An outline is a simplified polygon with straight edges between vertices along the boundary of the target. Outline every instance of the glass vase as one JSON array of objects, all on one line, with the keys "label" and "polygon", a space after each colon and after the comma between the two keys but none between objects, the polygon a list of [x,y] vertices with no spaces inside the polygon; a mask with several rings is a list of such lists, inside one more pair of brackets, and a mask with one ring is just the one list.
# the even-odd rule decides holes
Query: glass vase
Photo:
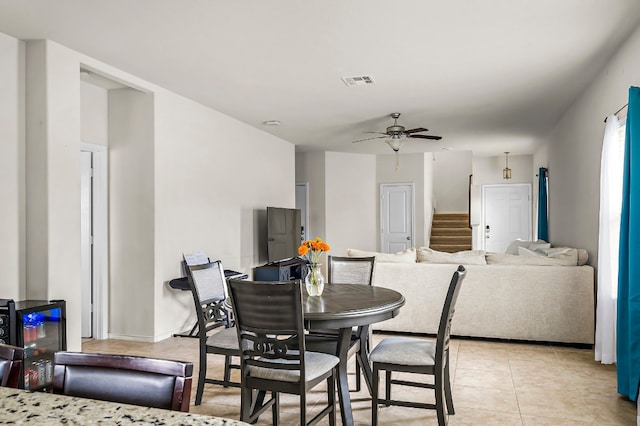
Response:
[{"label": "glass vase", "polygon": [[305,284],[307,292],[310,296],[321,296],[324,288],[325,280],[321,270],[321,264],[308,264],[307,267],[307,273],[305,277]]}]

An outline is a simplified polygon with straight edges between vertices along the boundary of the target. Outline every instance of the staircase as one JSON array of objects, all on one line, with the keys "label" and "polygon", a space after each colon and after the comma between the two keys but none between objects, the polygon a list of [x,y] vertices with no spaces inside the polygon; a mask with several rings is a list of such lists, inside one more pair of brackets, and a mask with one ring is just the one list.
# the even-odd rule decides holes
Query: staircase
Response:
[{"label": "staircase", "polygon": [[435,213],[433,217],[430,244],[430,248],[434,250],[446,252],[454,252],[472,249],[472,233],[469,227],[469,217],[467,213]]}]

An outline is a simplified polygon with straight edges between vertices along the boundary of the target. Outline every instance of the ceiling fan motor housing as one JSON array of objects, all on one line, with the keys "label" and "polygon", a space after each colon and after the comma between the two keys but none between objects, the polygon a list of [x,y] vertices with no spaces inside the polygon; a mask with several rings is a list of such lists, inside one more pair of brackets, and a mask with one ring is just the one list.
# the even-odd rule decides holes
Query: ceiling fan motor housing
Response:
[{"label": "ceiling fan motor housing", "polygon": [[398,125],[395,125],[387,127],[387,134],[393,135],[396,134],[401,134],[405,131],[405,127],[403,126]]}]

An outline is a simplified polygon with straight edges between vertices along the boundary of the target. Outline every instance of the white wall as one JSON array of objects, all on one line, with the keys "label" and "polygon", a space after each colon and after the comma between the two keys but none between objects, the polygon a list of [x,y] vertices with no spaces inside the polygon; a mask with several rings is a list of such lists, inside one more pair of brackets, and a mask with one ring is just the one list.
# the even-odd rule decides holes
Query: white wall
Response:
[{"label": "white wall", "polygon": [[[227,268],[249,269],[259,263],[260,218],[267,205],[294,206],[295,190],[293,145],[51,41],[29,41],[22,60],[23,43],[0,34],[0,69],[7,67],[7,79],[3,75],[0,108],[7,123],[0,128],[3,138],[2,173],[11,174],[10,185],[3,178],[0,196],[4,216],[0,231],[10,230],[10,235],[0,241],[0,251],[7,250],[13,256],[3,256],[2,273],[8,286],[3,294],[18,298],[63,299],[67,301],[68,346],[70,350],[80,350],[80,211],[79,152],[82,138],[109,146],[111,190],[109,201],[113,216],[110,220],[111,266],[111,331],[115,336],[153,341],[190,327],[193,316],[192,302],[188,293],[168,290],[165,282],[182,274],[180,264],[183,252],[203,249],[213,258],[222,258]],[[121,116],[121,133],[114,132],[115,143],[104,139],[104,122],[93,122],[101,113],[91,116],[96,99],[104,110],[104,92],[87,95],[93,88],[81,87],[79,72],[81,65],[139,90],[123,104],[123,110],[108,112],[114,120]],[[22,116],[22,102],[27,113]],[[189,210],[198,211],[189,217]]]},{"label": "white wall", "polygon": [[433,181],[438,183],[433,188],[436,212],[468,212],[468,197],[469,175],[472,174],[472,151],[440,151],[433,153],[434,162],[433,165]]},{"label": "white wall", "polygon": [[27,72],[26,135],[27,251],[26,266],[27,270],[26,295],[28,299],[63,299],[67,301],[67,320],[68,345],[70,350],[80,350],[80,208],[79,162],[80,158],[80,104],[79,65],[77,61],[77,54],[55,43],[40,41],[27,42]]},{"label": "white wall", "polygon": [[590,254],[589,264],[597,265],[600,160],[605,117],[616,111],[628,102],[628,87],[640,85],[640,29],[639,27],[613,57],[592,83],[565,114],[550,134],[548,144],[536,154],[536,162],[544,164],[544,154],[546,150],[549,172],[549,207],[550,211],[549,226],[550,239],[555,244],[586,248]]},{"label": "white wall", "polygon": [[376,214],[377,209],[376,166],[376,155],[326,152],[326,240],[331,246],[331,254],[338,256],[346,256],[346,248],[356,248],[366,250],[374,250],[376,246],[377,225]]},{"label": "white wall", "polygon": [[433,153],[429,152],[424,154],[424,205],[423,209],[424,213],[424,244],[421,245],[429,248],[433,214],[435,209],[434,200],[433,166],[434,164],[433,157]]},{"label": "white wall", "polygon": [[512,171],[512,178],[508,180],[503,179],[503,170],[505,166],[505,155],[500,156],[482,157],[473,157],[472,163],[473,183],[475,185],[532,183],[533,169],[533,155],[509,155],[509,167]]},{"label": "white wall", "polygon": [[25,249],[25,146],[24,117],[25,95],[25,47],[23,42],[0,33],[0,95],[0,175],[0,294],[5,298],[20,300],[25,298]]},{"label": "white wall", "polygon": [[[155,280],[152,284],[155,292],[155,335],[165,337],[176,331],[176,323],[188,318],[193,310],[191,296],[188,292],[179,293],[169,288],[165,282],[181,275],[180,264],[182,252],[202,250],[211,257],[222,261],[224,268],[251,274],[253,267],[268,260],[260,257],[260,245],[266,246],[266,206],[295,208],[295,158],[294,145],[192,101],[165,91],[157,91],[155,106],[155,208]],[[192,325],[189,321],[183,323],[182,330]]]},{"label": "white wall", "polygon": [[108,107],[109,125],[109,236],[110,316],[109,333],[111,337],[147,339],[154,335],[154,264],[155,260],[154,239],[156,229],[154,207],[156,190],[154,184],[155,165],[154,160],[154,99],[152,94],[139,92],[133,89],[119,89],[109,91]]},{"label": "white wall", "polygon": [[84,143],[90,143],[104,146],[108,145],[108,91],[105,89],[96,85],[82,81],[80,82],[81,106],[81,141]]}]

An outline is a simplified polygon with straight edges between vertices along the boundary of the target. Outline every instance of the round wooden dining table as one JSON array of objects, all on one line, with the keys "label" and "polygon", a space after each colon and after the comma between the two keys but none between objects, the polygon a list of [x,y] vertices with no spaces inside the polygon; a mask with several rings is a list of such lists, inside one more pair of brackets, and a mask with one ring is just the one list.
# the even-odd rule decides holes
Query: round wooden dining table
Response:
[{"label": "round wooden dining table", "polygon": [[[395,317],[405,302],[404,296],[395,290],[375,286],[355,284],[327,284],[321,296],[309,296],[305,290],[303,303],[305,327],[310,330],[316,329],[320,330],[333,329],[339,330],[337,343],[336,354],[340,360],[338,368],[339,382],[338,387],[340,408],[344,425],[353,425],[353,418],[347,378],[347,369],[348,353],[353,326],[365,327],[364,332],[368,333],[369,325]],[[371,389],[371,378],[372,374],[366,349],[362,352],[363,362],[363,373],[367,386]]]}]

